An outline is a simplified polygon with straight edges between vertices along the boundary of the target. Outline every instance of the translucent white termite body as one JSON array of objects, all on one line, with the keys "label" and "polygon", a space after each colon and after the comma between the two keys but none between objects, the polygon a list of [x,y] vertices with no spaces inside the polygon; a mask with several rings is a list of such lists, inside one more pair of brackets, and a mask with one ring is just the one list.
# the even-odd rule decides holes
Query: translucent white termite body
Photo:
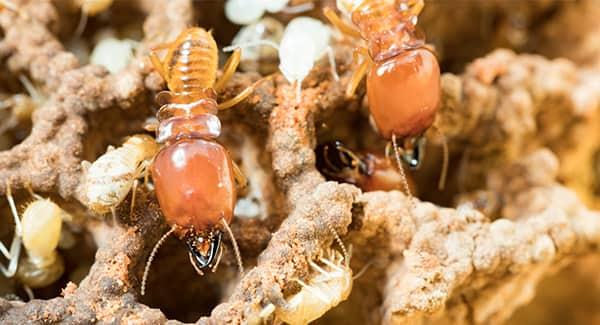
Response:
[{"label": "translucent white termite body", "polygon": [[239,25],[246,25],[257,21],[267,12],[272,13],[283,12],[293,14],[311,10],[314,8],[314,4],[311,2],[304,3],[296,6],[288,6],[289,0],[228,0],[225,5],[225,13],[227,18],[232,22]]},{"label": "translucent white termite body", "polygon": [[29,204],[25,210],[21,221],[22,227],[22,240],[27,256],[20,261],[17,273],[17,278],[25,285],[32,288],[37,288],[44,287],[56,281],[64,273],[64,262],[62,258],[56,250],[60,239],[63,220],[71,220],[72,216],[62,209],[56,204],[48,199],[44,199],[38,196],[36,200]]},{"label": "translucent white termite body", "polygon": [[[257,43],[261,41],[271,42],[278,45],[283,35],[284,27],[278,20],[269,17],[265,17],[256,22],[241,28],[232,41],[232,45],[240,45]],[[277,70],[278,54],[277,49],[267,45],[260,45],[256,47],[250,47],[242,51],[240,66],[244,71],[257,71],[263,74],[269,74]]]},{"label": "translucent white termite body", "polygon": [[347,299],[351,291],[353,280],[352,271],[345,260],[342,254],[332,249],[329,249],[327,255],[318,259],[319,265],[314,261],[309,261],[311,271],[306,282],[297,280],[301,284],[302,288],[299,292],[286,299],[286,304],[283,306],[278,306],[274,308],[272,303],[265,307],[260,316],[264,318],[274,311],[275,319],[291,324],[306,324],[319,318],[343,301]]},{"label": "translucent white termite body", "polygon": [[118,39],[114,37],[104,37],[96,44],[91,54],[90,59],[91,63],[103,66],[113,74],[119,72],[127,66],[133,57],[134,50],[139,42],[127,39]]},{"label": "translucent white termite body", "polygon": [[86,202],[89,208],[98,213],[114,212],[114,208],[120,204],[125,198],[129,192],[137,183],[138,178],[147,174],[147,169],[152,159],[160,148],[153,138],[147,135],[134,135],[126,140],[122,146],[116,149],[109,147],[107,152],[90,165],[86,173],[84,187]]},{"label": "translucent white termite body", "polygon": [[327,53],[335,81],[339,80],[335,65],[335,60],[333,52],[329,44],[331,39],[332,32],[331,28],[316,19],[308,17],[296,17],[286,27],[279,45],[267,40],[260,40],[243,44],[232,45],[223,49],[225,51],[230,51],[239,47],[246,49],[248,47],[269,45],[278,50],[280,62],[279,68],[286,79],[291,83],[296,85],[296,98],[298,102],[301,100],[301,86],[302,82],[308,75],[313,68],[316,61],[320,59]]}]

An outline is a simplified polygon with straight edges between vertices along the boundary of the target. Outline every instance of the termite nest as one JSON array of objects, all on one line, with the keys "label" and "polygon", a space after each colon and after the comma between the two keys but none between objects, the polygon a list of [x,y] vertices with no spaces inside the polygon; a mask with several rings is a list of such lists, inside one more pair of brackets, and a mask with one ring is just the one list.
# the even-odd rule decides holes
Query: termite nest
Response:
[{"label": "termite nest", "polygon": [[600,243],[600,61],[598,6],[593,0],[524,2],[491,1],[437,2],[414,0],[271,0],[194,1],[190,0],[0,0],[0,296],[0,323],[102,323],[305,324],[508,323],[587,324],[598,318],[597,250]]}]

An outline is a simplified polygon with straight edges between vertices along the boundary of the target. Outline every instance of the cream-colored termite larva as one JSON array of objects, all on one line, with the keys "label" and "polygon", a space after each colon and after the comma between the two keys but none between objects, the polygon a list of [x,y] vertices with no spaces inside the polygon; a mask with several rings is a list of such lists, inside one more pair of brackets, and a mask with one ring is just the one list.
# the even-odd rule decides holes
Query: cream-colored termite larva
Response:
[{"label": "cream-colored termite larva", "polygon": [[116,149],[109,147],[107,152],[90,165],[87,162],[84,167],[87,171],[85,175],[84,188],[87,207],[98,213],[106,213],[110,211],[115,215],[115,208],[122,202],[133,187],[133,192],[131,208],[133,209],[135,202],[135,190],[137,186],[137,179],[143,176],[147,177],[147,169],[152,159],[160,148],[153,138],[147,135],[134,135],[126,140],[122,146]]},{"label": "cream-colored termite larva", "polygon": [[290,0],[228,0],[225,5],[225,16],[232,22],[239,25],[247,25],[258,21],[266,12],[271,13],[276,13],[281,12],[289,14],[296,14],[312,10],[314,6],[313,2],[307,2],[294,6],[288,6]]},{"label": "cream-colored termite larva", "polygon": [[296,280],[302,287],[299,292],[286,299],[285,305],[275,307],[271,304],[267,305],[260,314],[264,320],[270,314],[274,313],[275,319],[291,324],[306,324],[319,318],[343,301],[347,299],[351,291],[353,282],[352,271],[343,255],[334,249],[329,249],[325,255],[315,260],[309,261],[311,271],[305,281]]},{"label": "cream-colored termite larva", "polygon": [[20,261],[17,273],[17,278],[25,285],[31,288],[37,288],[44,287],[56,281],[64,273],[64,261],[57,251],[58,244],[60,239],[63,220],[70,221],[72,219],[71,215],[62,209],[55,203],[49,199],[45,199],[37,195],[33,194],[37,199],[28,205],[25,210],[21,221],[22,227],[22,240],[27,256]]},{"label": "cream-colored termite larva", "polygon": [[280,45],[268,40],[259,40],[242,44],[232,45],[224,48],[223,51],[231,51],[237,48],[244,48],[258,46],[270,46],[276,48],[279,54],[280,63],[279,67],[285,78],[291,83],[296,85],[296,99],[299,103],[301,99],[301,88],[302,82],[308,75],[313,68],[316,61],[317,61],[327,54],[330,62],[333,78],[337,81],[339,78],[336,70],[334,54],[332,48],[329,46],[332,32],[331,28],[316,19],[308,17],[298,17],[290,21],[286,27]]},{"label": "cream-colored termite larva", "polygon": [[103,35],[96,44],[90,56],[90,63],[103,66],[113,74],[119,72],[127,66],[133,57],[134,50],[138,46],[138,42],[128,39],[118,39],[111,35]]}]

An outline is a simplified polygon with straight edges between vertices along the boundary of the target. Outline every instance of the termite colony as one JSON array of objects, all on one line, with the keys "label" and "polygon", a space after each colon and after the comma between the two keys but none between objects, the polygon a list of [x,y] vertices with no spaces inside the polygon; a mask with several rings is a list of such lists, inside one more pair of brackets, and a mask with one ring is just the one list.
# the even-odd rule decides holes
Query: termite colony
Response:
[{"label": "termite colony", "polygon": [[[388,314],[414,313],[410,308],[394,310],[410,296],[397,298],[393,287],[412,288],[424,295],[438,282],[456,284],[444,270],[453,253],[444,249],[465,246],[461,237],[439,244],[422,233],[441,222],[443,230],[433,229],[440,238],[474,224],[478,234],[512,226],[506,222],[488,227],[485,222],[502,217],[505,196],[490,190],[456,192],[458,172],[451,170],[448,189],[444,189],[449,157],[445,136],[457,147],[463,145],[439,123],[450,100],[446,88],[454,80],[441,76],[443,49],[431,44],[420,28],[424,0],[240,0],[210,1],[168,0],[38,0],[52,12],[47,21],[40,22],[33,0],[0,0],[0,27],[10,31],[11,25],[30,26],[40,35],[26,36],[34,51],[3,45],[0,33],[0,68],[11,72],[0,77],[0,147],[19,157],[6,164],[0,152],[0,191],[2,195],[0,237],[0,324],[7,309],[16,319],[24,309],[29,320],[43,313],[49,320],[159,323],[171,319],[217,323],[355,323],[384,322]],[[472,69],[482,69],[480,83],[492,88],[506,67],[483,64]],[[419,200],[438,195],[435,205],[455,200],[461,209],[442,209]],[[537,256],[556,250],[545,232]],[[414,272],[430,268],[432,278],[410,278]],[[595,157],[595,184],[600,183],[600,158]],[[461,84],[452,89],[456,98],[468,92]],[[19,37],[13,29],[6,37],[10,42]],[[12,173],[21,163],[28,174]],[[24,64],[14,52],[32,61]],[[468,305],[466,294],[458,304]],[[434,294],[447,294],[436,288]]]}]

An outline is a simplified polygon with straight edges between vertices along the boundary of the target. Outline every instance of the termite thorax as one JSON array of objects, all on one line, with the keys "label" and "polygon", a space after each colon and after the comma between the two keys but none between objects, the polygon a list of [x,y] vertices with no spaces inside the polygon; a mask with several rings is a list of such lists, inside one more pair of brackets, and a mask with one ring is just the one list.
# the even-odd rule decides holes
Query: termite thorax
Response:
[{"label": "termite thorax", "polygon": [[199,139],[212,140],[218,137],[221,131],[221,123],[219,119],[215,114],[217,113],[217,104],[215,100],[211,98],[202,98],[193,102],[184,104],[174,103],[163,105],[160,110],[158,116],[160,122],[157,130],[156,139],[158,143],[173,143],[182,139]]}]

